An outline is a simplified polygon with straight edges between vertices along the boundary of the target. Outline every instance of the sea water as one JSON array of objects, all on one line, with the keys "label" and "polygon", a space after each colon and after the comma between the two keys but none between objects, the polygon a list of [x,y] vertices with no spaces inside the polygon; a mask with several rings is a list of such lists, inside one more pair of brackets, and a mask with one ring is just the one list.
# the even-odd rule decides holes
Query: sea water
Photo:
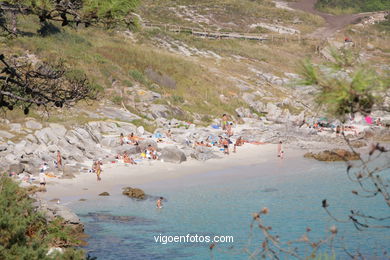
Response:
[{"label": "sea water", "polygon": [[[156,209],[155,197],[142,201],[134,200],[122,195],[120,189],[125,186],[131,186],[131,182],[124,184],[111,191],[110,197],[98,197],[82,202],[74,202],[71,206],[85,224],[86,232],[90,237],[85,248],[90,255],[103,259],[247,259],[248,255],[245,250],[252,252],[260,247],[264,239],[261,230],[255,225],[251,231],[252,213],[260,211],[264,206],[270,210],[263,218],[264,223],[272,228],[271,233],[279,236],[282,242],[299,239],[310,227],[309,237],[314,241],[327,238],[330,234],[329,229],[332,225],[337,225],[338,231],[334,245],[334,253],[338,259],[348,258],[345,251],[358,252],[370,257],[377,256],[382,260],[384,250],[390,249],[390,231],[381,229],[366,229],[360,232],[350,223],[336,223],[321,207],[321,200],[327,199],[331,213],[341,220],[346,220],[350,209],[357,209],[363,212],[383,216],[389,215],[389,209],[381,197],[366,199],[352,194],[351,190],[359,190],[358,186],[347,178],[345,164],[320,162],[296,156],[281,160],[277,158],[263,163],[210,172],[205,168],[204,173],[184,176],[180,178],[148,183],[140,186],[147,194],[165,197],[164,209]],[[234,243],[219,243],[210,251],[210,243],[160,243],[155,241],[156,236],[186,236],[187,234],[202,236],[233,236]],[[302,255],[308,254],[307,247],[298,246]],[[329,247],[324,247],[321,252],[332,254]],[[115,218],[111,216],[120,216],[126,218]],[[390,225],[389,221],[380,224]],[[289,259],[285,254],[282,259]]]}]

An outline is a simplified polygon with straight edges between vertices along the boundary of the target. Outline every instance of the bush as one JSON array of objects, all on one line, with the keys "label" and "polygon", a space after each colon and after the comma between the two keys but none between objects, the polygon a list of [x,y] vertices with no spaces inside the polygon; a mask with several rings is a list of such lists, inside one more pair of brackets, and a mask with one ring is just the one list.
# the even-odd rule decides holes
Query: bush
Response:
[{"label": "bush", "polygon": [[[71,231],[61,225],[61,219],[57,219],[49,224],[43,216],[43,215],[36,211],[33,205],[33,200],[28,195],[25,189],[20,188],[16,183],[9,178],[4,176],[0,176],[0,259],[60,259],[57,257],[46,255],[50,246],[63,245],[75,245],[79,242],[71,235]],[[73,249],[73,252],[67,252],[68,255],[73,255],[68,259],[85,259],[84,253]]]}]

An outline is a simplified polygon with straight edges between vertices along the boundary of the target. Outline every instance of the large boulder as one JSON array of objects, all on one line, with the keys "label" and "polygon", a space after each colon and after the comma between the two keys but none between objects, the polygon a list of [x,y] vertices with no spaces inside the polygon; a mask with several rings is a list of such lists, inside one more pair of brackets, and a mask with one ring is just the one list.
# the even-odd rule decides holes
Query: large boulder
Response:
[{"label": "large boulder", "polygon": [[181,150],[176,147],[172,147],[174,146],[170,147],[166,147],[162,149],[160,158],[165,162],[178,163],[179,163],[183,162],[187,160],[185,153]]},{"label": "large boulder", "polygon": [[47,144],[56,143],[58,140],[58,131],[57,133],[55,129],[49,127],[45,127],[47,128],[44,128],[35,132],[35,135],[39,142],[42,143]]},{"label": "large boulder", "polygon": [[168,107],[164,105],[156,104],[152,104],[149,108],[151,115],[154,119],[161,118],[165,118],[169,117],[170,113],[170,111]]},{"label": "large boulder", "polygon": [[4,144],[1,144],[0,147],[0,152],[6,151],[8,148],[8,146]]},{"label": "large boulder", "polygon": [[357,160],[360,158],[360,154],[349,151],[342,149],[335,149],[331,150],[327,150],[317,153],[313,153],[309,152],[304,155],[305,158],[311,158],[315,159],[319,161],[342,161]]},{"label": "large boulder", "polygon": [[195,150],[191,155],[191,157],[197,160],[202,161],[206,161],[206,160],[219,158],[220,157],[215,154],[214,153],[211,148],[206,147],[202,146],[197,146]]},{"label": "large boulder", "polygon": [[122,194],[127,196],[131,198],[141,199],[142,200],[146,198],[146,195],[144,191],[138,188],[124,187],[123,190]]},{"label": "large boulder", "polygon": [[2,137],[6,139],[6,140],[9,139],[13,138],[14,136],[14,135],[6,131],[0,130],[0,137]]},{"label": "large boulder", "polygon": [[12,172],[16,172],[14,173],[19,174],[21,173],[25,170],[25,166],[24,165],[19,163],[20,164],[11,164],[9,167],[9,171]]},{"label": "large boulder", "polygon": [[119,142],[119,138],[109,137],[104,137],[101,142],[101,145],[105,147],[116,147],[120,145]]},{"label": "large boulder", "polygon": [[139,152],[137,146],[131,145],[125,145],[127,144],[120,146],[116,147],[113,149],[114,153],[119,154],[124,154],[122,153],[126,152],[131,155],[134,154],[140,153]]}]

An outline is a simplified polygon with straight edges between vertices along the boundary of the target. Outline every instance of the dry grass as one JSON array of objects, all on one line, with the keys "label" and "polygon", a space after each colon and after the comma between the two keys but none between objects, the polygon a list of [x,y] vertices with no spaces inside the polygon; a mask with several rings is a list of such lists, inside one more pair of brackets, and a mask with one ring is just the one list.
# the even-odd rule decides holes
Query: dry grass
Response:
[{"label": "dry grass", "polygon": [[292,26],[304,32],[312,31],[324,22],[321,18],[307,13],[291,11],[283,9],[276,8],[274,3],[269,0],[260,0],[256,1],[246,0],[220,0],[210,1],[202,0],[194,1],[186,0],[182,1],[172,0],[145,0],[140,11],[142,16],[148,21],[155,23],[165,23],[198,28],[205,28],[224,31],[251,32],[256,32],[256,28],[250,28],[249,25],[261,22],[277,23],[281,25]]}]

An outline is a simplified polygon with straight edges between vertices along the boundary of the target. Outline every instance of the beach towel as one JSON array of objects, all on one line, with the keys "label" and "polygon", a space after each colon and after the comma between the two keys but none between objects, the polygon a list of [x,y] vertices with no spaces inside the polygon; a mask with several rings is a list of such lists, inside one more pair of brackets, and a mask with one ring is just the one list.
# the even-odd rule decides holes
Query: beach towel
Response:
[{"label": "beach towel", "polygon": [[366,116],[365,119],[365,121],[369,124],[373,124],[373,121],[371,117],[370,116]]}]

